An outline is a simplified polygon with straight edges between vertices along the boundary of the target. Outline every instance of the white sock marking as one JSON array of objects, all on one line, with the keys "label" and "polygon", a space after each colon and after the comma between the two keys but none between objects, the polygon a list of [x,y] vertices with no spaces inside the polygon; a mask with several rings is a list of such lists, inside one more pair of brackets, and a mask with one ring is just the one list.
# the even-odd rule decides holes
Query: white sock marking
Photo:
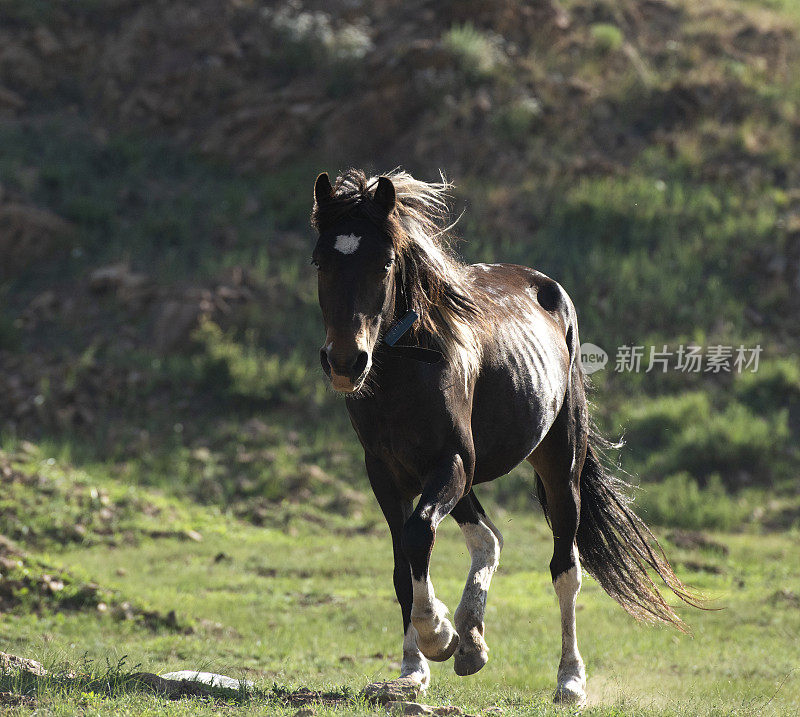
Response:
[{"label": "white sock marking", "polygon": [[440,601],[436,599],[433,586],[429,576],[424,580],[420,580],[412,579],[413,602],[412,607],[412,618],[419,618],[430,620],[432,629],[434,629],[442,619],[446,617],[447,609],[445,605]]},{"label": "white sock marking", "polygon": [[556,577],[553,584],[559,603],[561,615],[562,641],[562,653],[558,671],[558,690],[564,690],[577,694],[584,694],[585,686],[585,668],[578,649],[576,633],[576,622],[575,611],[577,596],[581,586],[581,573],[577,547],[573,545],[574,566]]},{"label": "white sock marking", "polygon": [[340,252],[347,255],[353,254],[358,248],[362,237],[352,234],[349,235],[340,235],[336,237],[334,248]]},{"label": "white sock marking", "polygon": [[445,604],[435,597],[433,586],[429,576],[422,580],[412,579],[413,602],[412,604],[411,619],[417,633],[417,643],[423,654],[427,653],[429,658],[447,648],[451,643],[454,637],[454,631],[450,622],[447,618],[448,610]]},{"label": "white sock marking", "polygon": [[481,627],[484,615],[488,590],[493,575],[498,565],[502,544],[496,533],[488,526],[488,520],[481,519],[478,524],[466,523],[460,526],[471,556],[471,564],[460,603],[455,614],[456,628],[460,635],[464,635],[474,627]]},{"label": "white sock marking", "polygon": [[420,684],[423,689],[428,687],[430,680],[430,669],[426,660],[419,649],[417,642],[417,634],[413,625],[409,625],[404,637],[403,646],[403,654],[400,677],[408,677]]}]

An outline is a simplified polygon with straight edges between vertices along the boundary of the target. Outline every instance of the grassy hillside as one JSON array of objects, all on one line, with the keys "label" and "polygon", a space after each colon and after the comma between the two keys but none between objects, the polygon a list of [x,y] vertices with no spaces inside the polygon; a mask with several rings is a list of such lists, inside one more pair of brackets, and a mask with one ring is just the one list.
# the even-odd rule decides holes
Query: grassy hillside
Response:
[{"label": "grassy hillside", "polygon": [[[757,485],[791,489],[796,475],[800,365],[797,361],[798,228],[796,16],[776,5],[722,2],[707,6],[656,0],[624,3],[550,3],[405,9],[405,23],[391,26],[397,7],[378,18],[301,6],[226,5],[223,24],[157,5],[121,2],[103,14],[93,2],[4,5],[2,80],[6,115],[0,126],[0,177],[5,244],[0,329],[5,439],[49,440],[80,459],[117,460],[147,483],[190,473],[179,457],[198,448],[210,450],[216,498],[238,499],[237,478],[212,443],[226,443],[232,426],[253,415],[269,424],[278,447],[303,426],[300,451],[285,459],[289,474],[318,463],[330,439],[343,446],[344,480],[358,481],[360,463],[343,420],[317,420],[341,411],[325,394],[314,362],[320,330],[308,255],[309,182],[318,170],[353,164],[384,168],[400,163],[426,178],[442,167],[457,182],[454,210],[461,213],[462,251],[468,260],[513,261],[538,267],[563,283],[578,305],[583,337],[609,352],[610,365],[596,376],[598,421],[613,434],[629,433],[625,466],[644,480],[718,482],[732,490]],[[645,372],[650,350],[690,345],[763,347],[758,373]],[[642,373],[614,372],[616,351],[627,344],[644,346]],[[272,475],[255,478],[253,493],[285,494],[287,486]],[[524,490],[519,481],[501,490],[507,496]],[[165,43],[164,33],[178,34],[179,44]]]}]

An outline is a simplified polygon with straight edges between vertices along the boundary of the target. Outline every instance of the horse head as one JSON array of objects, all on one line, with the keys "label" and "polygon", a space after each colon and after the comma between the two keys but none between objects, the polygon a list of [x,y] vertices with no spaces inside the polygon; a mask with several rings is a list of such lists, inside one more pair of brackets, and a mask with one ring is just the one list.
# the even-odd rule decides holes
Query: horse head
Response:
[{"label": "horse head", "polygon": [[337,200],[328,175],[323,172],[316,180],[314,191],[314,213],[319,234],[312,256],[312,264],[318,269],[318,295],[326,333],[325,342],[320,351],[321,364],[335,391],[347,394],[357,393],[364,387],[372,366],[373,354],[382,332],[392,320],[395,308],[396,274],[396,254],[390,231],[389,217],[395,209],[396,195],[392,181],[385,177],[378,178],[375,189],[355,201],[345,202]]}]

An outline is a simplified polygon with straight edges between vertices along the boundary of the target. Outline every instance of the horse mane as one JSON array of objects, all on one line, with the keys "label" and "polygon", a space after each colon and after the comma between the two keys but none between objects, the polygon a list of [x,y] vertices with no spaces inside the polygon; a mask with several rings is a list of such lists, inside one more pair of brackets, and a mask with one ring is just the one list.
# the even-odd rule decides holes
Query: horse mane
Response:
[{"label": "horse mane", "polygon": [[331,199],[315,204],[311,218],[312,226],[320,232],[328,230],[346,217],[367,219],[376,225],[391,240],[396,254],[406,306],[421,315],[412,330],[418,339],[427,335],[453,365],[460,367],[465,381],[478,372],[482,353],[482,334],[487,330],[488,322],[475,298],[478,290],[471,281],[466,265],[461,262],[450,246],[453,223],[449,223],[448,193],[454,186],[443,177],[439,183],[428,183],[416,179],[406,172],[396,169],[384,175],[390,179],[395,188],[396,200],[395,208],[388,214],[372,200],[378,181],[378,176],[368,177],[362,170],[350,169],[336,178]]}]

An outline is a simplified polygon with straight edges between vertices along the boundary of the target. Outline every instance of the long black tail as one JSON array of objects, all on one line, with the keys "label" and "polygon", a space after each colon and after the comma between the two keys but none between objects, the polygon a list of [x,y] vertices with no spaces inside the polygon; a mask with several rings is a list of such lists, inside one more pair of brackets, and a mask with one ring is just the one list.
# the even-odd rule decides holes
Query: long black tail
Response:
[{"label": "long black tail", "polygon": [[[580,518],[576,539],[581,564],[623,608],[637,619],[649,622],[661,621],[673,625],[682,631],[687,632],[685,624],[664,599],[647,571],[649,567],[679,599],[693,607],[704,608],[702,598],[696,595],[676,576],[655,536],[630,507],[631,498],[625,492],[631,487],[605,467],[598,454],[606,441],[592,430],[586,458],[580,478]],[[546,514],[547,510],[543,488],[537,485],[540,499]]]}]

